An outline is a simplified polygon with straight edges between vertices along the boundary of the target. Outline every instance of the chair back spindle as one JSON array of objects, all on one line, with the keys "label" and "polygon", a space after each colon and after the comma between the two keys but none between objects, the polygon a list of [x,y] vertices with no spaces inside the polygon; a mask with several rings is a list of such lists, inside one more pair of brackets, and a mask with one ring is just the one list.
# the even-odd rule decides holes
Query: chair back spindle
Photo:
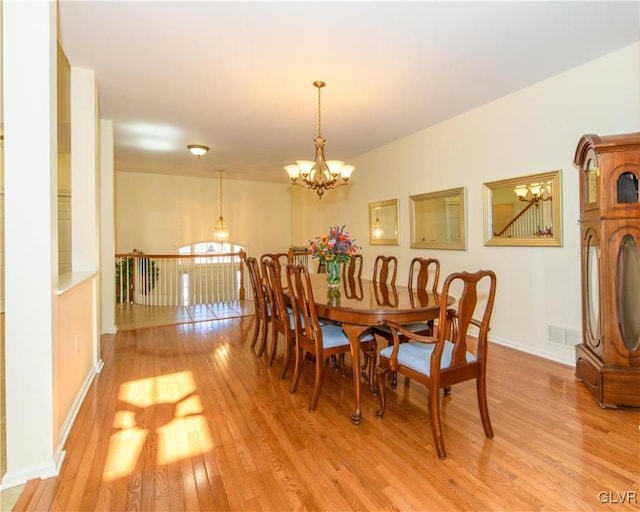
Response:
[{"label": "chair back spindle", "polygon": [[398,264],[396,256],[386,256],[380,255],[376,257],[374,265],[373,279],[374,283],[386,283],[391,285],[395,285]]},{"label": "chair back spindle", "polygon": [[283,276],[286,271],[286,265],[290,262],[288,253],[266,253],[261,256],[260,261],[262,271],[264,276],[265,271],[264,266],[265,262],[269,260],[273,260],[277,262],[280,267],[281,273]]},{"label": "chair back spindle", "polygon": [[[440,264],[439,260],[432,258],[425,258],[417,257],[412,259],[409,269],[408,287],[411,289],[420,290],[427,290],[430,282],[431,284],[430,291],[436,293],[438,288],[440,269]],[[433,275],[432,279],[429,278]]]},{"label": "chair back spindle", "polygon": [[363,258],[361,254],[356,254],[351,258],[349,262],[344,264],[342,270],[342,278],[344,282],[345,298],[351,298],[362,299],[363,295],[363,290],[361,277],[363,264]]},{"label": "chair back spindle", "polygon": [[363,258],[361,254],[356,254],[351,257],[349,261],[342,265],[342,279],[346,281],[352,281],[356,279],[361,279],[362,270],[363,262]]}]

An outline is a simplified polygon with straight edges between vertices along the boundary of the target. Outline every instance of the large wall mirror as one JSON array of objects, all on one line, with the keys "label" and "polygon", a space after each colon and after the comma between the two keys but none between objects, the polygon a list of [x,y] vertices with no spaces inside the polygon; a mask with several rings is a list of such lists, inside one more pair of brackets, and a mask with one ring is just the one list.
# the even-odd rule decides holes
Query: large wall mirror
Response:
[{"label": "large wall mirror", "polygon": [[466,250],[465,199],[465,192],[464,187],[410,196],[411,248],[428,248]]},{"label": "large wall mirror", "polygon": [[398,245],[398,230],[399,218],[398,211],[399,211],[397,198],[389,200],[369,203],[369,243],[372,245]]},{"label": "large wall mirror", "polygon": [[561,170],[555,170],[549,172],[484,183],[484,219],[485,245],[524,246],[562,246],[561,191]]}]

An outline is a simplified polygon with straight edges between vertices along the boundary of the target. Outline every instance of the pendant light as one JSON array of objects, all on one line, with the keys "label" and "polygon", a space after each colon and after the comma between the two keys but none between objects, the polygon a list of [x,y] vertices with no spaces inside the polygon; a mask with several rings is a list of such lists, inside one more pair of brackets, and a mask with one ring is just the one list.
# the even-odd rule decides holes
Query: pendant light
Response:
[{"label": "pendant light", "polygon": [[214,229],[214,240],[218,242],[222,243],[226,242],[229,238],[229,229],[223,217],[222,210],[222,176],[223,170],[219,170],[219,180],[220,202],[220,214],[217,222]]}]

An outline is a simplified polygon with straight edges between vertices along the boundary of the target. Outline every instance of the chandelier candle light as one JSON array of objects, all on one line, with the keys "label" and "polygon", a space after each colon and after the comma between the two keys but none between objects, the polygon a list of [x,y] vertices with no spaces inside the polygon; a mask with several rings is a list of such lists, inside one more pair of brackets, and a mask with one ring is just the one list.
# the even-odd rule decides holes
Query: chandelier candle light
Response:
[{"label": "chandelier candle light", "polygon": [[534,183],[527,185],[519,185],[514,188],[514,192],[517,194],[519,200],[524,202],[533,203],[537,206],[539,201],[548,201],[553,198],[549,193],[550,187],[550,183]]},{"label": "chandelier candle light", "polygon": [[326,267],[327,273],[327,283],[330,288],[335,288],[339,286],[340,278],[340,264],[349,262],[356,253],[359,248],[351,238],[349,233],[345,231],[345,226],[331,226],[327,235],[316,237],[314,241],[310,241],[312,258],[323,261]]},{"label": "chandelier candle light", "polygon": [[[290,178],[293,184],[299,184],[307,188],[315,190],[320,200],[326,190],[336,188],[346,184],[355,168],[353,165],[345,165],[343,161],[332,160],[326,161],[324,153],[324,146],[325,140],[321,134],[321,90],[326,84],[321,81],[316,81],[312,83],[318,90],[318,134],[314,141],[315,143],[315,161],[299,160],[294,164],[288,165],[284,167]],[[338,179],[341,175],[343,182],[338,184]],[[297,183],[298,176],[302,179],[302,183]]]}]

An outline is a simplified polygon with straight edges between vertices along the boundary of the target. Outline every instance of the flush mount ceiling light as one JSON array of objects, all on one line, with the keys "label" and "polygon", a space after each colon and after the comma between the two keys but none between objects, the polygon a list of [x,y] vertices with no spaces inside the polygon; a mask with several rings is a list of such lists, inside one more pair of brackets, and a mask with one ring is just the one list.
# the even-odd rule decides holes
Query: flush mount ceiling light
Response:
[{"label": "flush mount ceiling light", "polygon": [[192,154],[197,157],[200,158],[206,154],[209,150],[209,147],[204,145],[188,145],[187,147]]},{"label": "flush mount ceiling light", "polygon": [[[321,131],[321,90],[326,84],[321,81],[316,81],[312,83],[318,90],[318,135],[315,139],[315,161],[299,160],[294,164],[288,165],[284,167],[290,178],[293,183],[315,190],[320,199],[326,190],[336,188],[346,184],[355,168],[353,165],[345,165],[343,161],[331,160],[325,161],[324,148],[325,139],[322,138]],[[338,178],[342,176],[343,182],[338,184]],[[296,183],[299,176],[303,182]]]}]

